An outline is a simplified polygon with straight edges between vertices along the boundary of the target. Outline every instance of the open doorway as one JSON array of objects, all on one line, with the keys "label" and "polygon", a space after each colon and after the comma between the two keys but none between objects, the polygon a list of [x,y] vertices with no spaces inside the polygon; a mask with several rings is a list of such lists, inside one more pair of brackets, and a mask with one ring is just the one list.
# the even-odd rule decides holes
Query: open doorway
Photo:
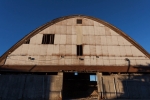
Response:
[{"label": "open doorway", "polygon": [[94,98],[92,99],[96,98],[94,99],[98,98],[98,94],[97,83],[96,73],[80,73],[74,72],[76,73],[64,73],[63,82],[63,99],[83,99],[81,98],[89,99]]}]

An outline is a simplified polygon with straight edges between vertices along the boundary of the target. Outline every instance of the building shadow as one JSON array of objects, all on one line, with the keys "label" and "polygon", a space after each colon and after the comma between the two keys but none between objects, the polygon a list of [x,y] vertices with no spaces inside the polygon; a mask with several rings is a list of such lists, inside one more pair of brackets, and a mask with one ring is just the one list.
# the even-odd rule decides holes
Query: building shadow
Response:
[{"label": "building shadow", "polygon": [[13,71],[15,72],[0,72],[0,100],[61,100],[61,92],[62,86],[59,85],[61,85],[62,75],[61,73],[41,73],[22,72],[18,72]]},{"label": "building shadow", "polygon": [[149,71],[150,71],[148,67],[150,67],[150,65],[146,66],[139,65],[140,66],[136,66],[137,70],[138,68],[138,72],[134,73],[124,73],[107,75],[102,75],[99,80],[100,93],[100,100],[102,100],[109,99],[114,100],[112,99],[117,100],[117,99],[122,100],[126,99],[135,100],[139,99],[143,100],[147,99],[148,100],[150,99],[150,76]]}]

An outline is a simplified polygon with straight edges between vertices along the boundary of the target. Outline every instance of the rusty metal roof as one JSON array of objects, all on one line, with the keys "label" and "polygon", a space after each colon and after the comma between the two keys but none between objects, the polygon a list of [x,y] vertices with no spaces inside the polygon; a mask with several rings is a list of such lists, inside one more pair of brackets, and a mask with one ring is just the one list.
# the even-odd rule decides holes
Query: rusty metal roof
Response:
[{"label": "rusty metal roof", "polygon": [[22,44],[27,40],[29,39],[43,30],[52,25],[58,22],[71,18],[73,18],[81,16],[81,17],[90,19],[98,22],[103,24],[113,30],[119,34],[131,43],[136,47],[142,52],[149,58],[150,58],[150,54],[141,46],[130,37],[120,30],[114,26],[104,21],[97,18],[91,17],[92,16],[78,15],[73,15],[69,16],[66,16],[55,19],[45,24],[40,27],[39,27],[33,31],[31,32],[19,41],[14,45],[0,57],[0,62],[1,66],[3,63],[1,62],[5,62],[6,57],[11,53]]}]

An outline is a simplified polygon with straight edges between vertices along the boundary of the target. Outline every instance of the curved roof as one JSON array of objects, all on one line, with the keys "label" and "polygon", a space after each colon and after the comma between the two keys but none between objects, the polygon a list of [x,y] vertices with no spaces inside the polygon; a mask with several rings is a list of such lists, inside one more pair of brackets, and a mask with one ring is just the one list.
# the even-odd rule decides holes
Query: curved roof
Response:
[{"label": "curved roof", "polygon": [[149,53],[136,42],[130,37],[120,30],[114,26],[104,21],[97,18],[91,17],[92,16],[78,15],[72,15],[70,16],[66,16],[55,19],[45,24],[40,27],[39,27],[33,31],[31,32],[19,41],[8,50],[0,57],[0,63],[4,62],[5,58],[17,48],[26,41],[32,37],[37,34],[41,31],[50,26],[56,23],[70,18],[79,17],[87,18],[98,22],[108,27],[113,30],[119,34],[131,43],[142,52],[149,58],[150,58],[150,57]]}]

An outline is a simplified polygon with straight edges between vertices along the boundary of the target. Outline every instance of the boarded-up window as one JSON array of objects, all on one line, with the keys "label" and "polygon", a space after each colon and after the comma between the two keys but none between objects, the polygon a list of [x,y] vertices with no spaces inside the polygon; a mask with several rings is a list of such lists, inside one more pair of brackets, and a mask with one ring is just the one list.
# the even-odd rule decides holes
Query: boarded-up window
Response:
[{"label": "boarded-up window", "polygon": [[77,19],[77,24],[82,24],[82,19]]},{"label": "boarded-up window", "polygon": [[83,54],[83,49],[82,45],[77,45],[77,56],[82,56]]},{"label": "boarded-up window", "polygon": [[30,44],[30,40],[31,39],[27,40],[24,44]]},{"label": "boarded-up window", "polygon": [[54,39],[55,35],[53,34],[43,34],[42,43],[43,44],[54,44]]}]

